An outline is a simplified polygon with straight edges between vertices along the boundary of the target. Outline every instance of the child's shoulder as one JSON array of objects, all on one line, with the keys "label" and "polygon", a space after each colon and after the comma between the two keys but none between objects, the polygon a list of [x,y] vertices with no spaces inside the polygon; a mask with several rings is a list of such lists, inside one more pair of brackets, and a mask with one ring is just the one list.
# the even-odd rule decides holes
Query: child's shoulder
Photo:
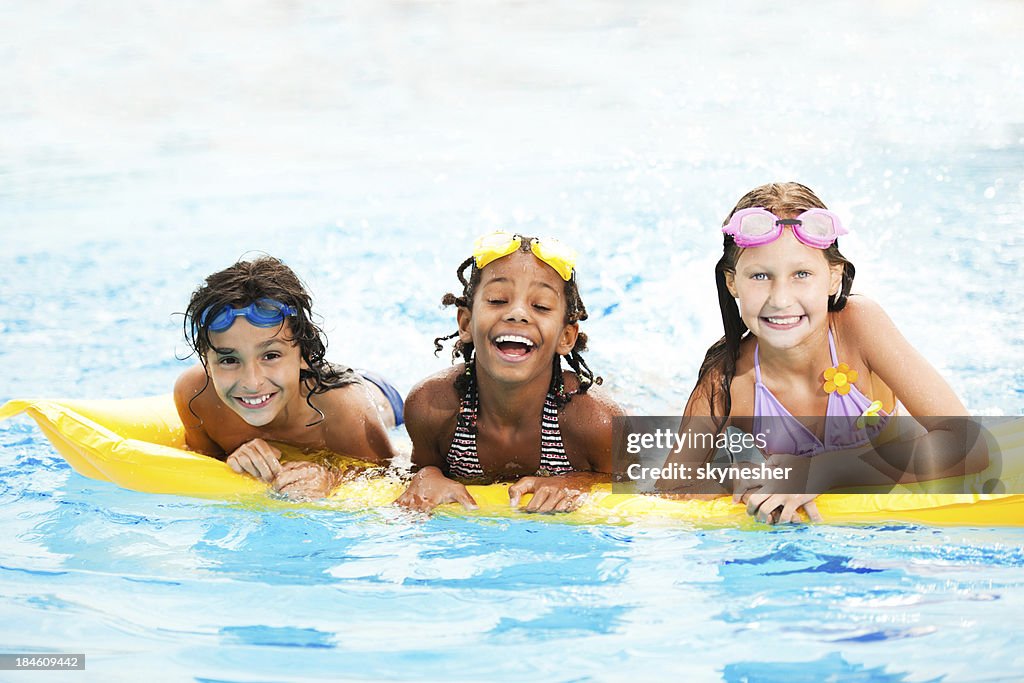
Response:
[{"label": "child's shoulder", "polygon": [[568,425],[577,425],[581,428],[592,430],[597,426],[605,424],[610,425],[612,418],[626,415],[625,411],[598,385],[591,385],[585,393],[576,393],[580,386],[580,380],[576,373],[571,371],[563,371],[563,380],[566,391],[573,394],[571,400],[564,406],[564,412]]},{"label": "child's shoulder", "polygon": [[[706,416],[724,414],[726,405],[726,390],[722,390],[725,377],[724,359],[721,362],[708,368],[699,378],[690,395],[684,410],[684,416]],[[734,413],[737,407],[744,411],[748,398],[752,400],[754,381],[755,383],[754,356],[757,340],[752,334],[748,334],[740,340],[738,353],[727,390]]]},{"label": "child's shoulder", "polygon": [[[206,394],[205,390],[210,383],[204,367],[199,363],[181,373],[174,385],[173,393],[176,404],[180,407],[191,403],[195,407],[201,407]],[[216,393],[211,391],[210,395]]]},{"label": "child's shoulder", "polygon": [[870,319],[886,315],[880,304],[873,299],[864,295],[858,294],[849,297],[842,311],[838,312],[836,315],[852,320]]},{"label": "child's shoulder", "polygon": [[189,447],[210,454],[216,454],[221,451],[220,445],[211,439],[207,432],[207,428],[212,425],[220,424],[222,415],[220,411],[223,405],[211,386],[204,367],[199,363],[181,373],[174,385],[173,396],[178,414],[187,431]]},{"label": "child's shoulder", "polygon": [[405,401],[405,413],[406,421],[433,417],[440,418],[457,412],[461,406],[461,399],[455,389],[455,382],[458,377],[465,372],[465,364],[461,363],[431,375],[417,383],[410,391]]},{"label": "child's shoulder", "polygon": [[891,320],[879,303],[870,298],[863,295],[854,295],[849,297],[846,304],[842,310],[832,314],[833,323],[840,336],[855,341],[867,341],[876,337],[881,332],[893,326]]},{"label": "child's shoulder", "polygon": [[[588,462],[586,469],[604,472],[610,471],[613,434],[614,418],[627,415],[625,411],[606,393],[598,386],[591,386],[586,393],[576,393],[560,412],[559,425],[567,452],[573,455],[579,463]],[[579,387],[579,378],[573,373],[566,372],[562,377],[567,391],[576,391]]]}]

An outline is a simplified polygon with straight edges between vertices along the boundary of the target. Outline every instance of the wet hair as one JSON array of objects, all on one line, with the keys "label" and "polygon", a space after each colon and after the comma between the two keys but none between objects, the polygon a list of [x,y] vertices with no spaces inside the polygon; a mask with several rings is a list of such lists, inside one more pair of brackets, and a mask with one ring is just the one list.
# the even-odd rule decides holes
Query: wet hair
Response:
[{"label": "wet hair", "polygon": [[[579,378],[579,386],[574,392],[567,392],[563,383],[561,357],[558,353],[553,357],[552,376],[550,389],[559,407],[566,405],[575,394],[585,394],[593,384],[602,384],[603,379],[592,372],[581,354],[587,350],[588,336],[580,331],[573,347],[565,357],[566,362]],[[470,257],[461,263],[455,274],[464,287],[460,296],[447,292],[442,299],[442,306],[454,305],[471,311],[475,294],[481,278],[482,270],[476,267],[474,258]],[[465,362],[467,371],[456,378],[454,386],[460,396],[464,396],[475,383],[475,356],[473,343],[456,340],[452,352],[453,364],[461,357]],[[568,325],[587,320],[588,315],[579,293],[574,271],[572,278],[564,283],[564,295],[566,306],[564,324]],[[457,331],[446,336],[434,338],[435,356],[443,349],[443,342],[458,337]],[[519,250],[530,254],[531,244],[534,238],[523,237]]]},{"label": "wet hair", "polygon": [[[731,383],[735,373],[741,342],[749,332],[739,313],[738,305],[726,285],[726,273],[735,273],[736,264],[743,249],[737,246],[732,235],[724,235],[723,254],[715,267],[715,277],[725,335],[709,348],[699,371],[695,392],[702,389],[706,394],[717,430],[722,430],[731,412]],[[777,215],[800,213],[813,208],[827,209],[826,205],[806,186],[793,182],[765,184],[752,190],[742,197],[726,218],[722,225],[727,225],[733,214],[742,209],[759,206]],[[821,252],[830,266],[843,265],[840,291],[828,300],[828,311],[837,312],[845,308],[855,276],[855,266],[840,253],[837,241]],[[716,416],[716,408],[720,404],[724,410],[721,416]]]},{"label": "wet hair", "polygon": [[351,368],[332,365],[325,360],[327,340],[323,330],[312,321],[311,298],[302,282],[291,269],[280,260],[270,256],[261,256],[250,261],[242,260],[225,269],[212,274],[193,292],[184,316],[184,335],[191,348],[207,371],[207,379],[203,389],[190,400],[189,409],[195,415],[190,404],[209,386],[210,380],[206,356],[208,351],[216,349],[211,342],[208,324],[204,324],[203,315],[205,311],[221,311],[225,306],[243,308],[262,298],[268,298],[295,308],[295,315],[285,318],[290,336],[287,341],[296,343],[308,369],[300,369],[300,379],[309,389],[305,401],[321,418],[306,426],[312,426],[326,419],[323,412],[312,403],[312,396],[349,384],[358,382],[359,378]]}]

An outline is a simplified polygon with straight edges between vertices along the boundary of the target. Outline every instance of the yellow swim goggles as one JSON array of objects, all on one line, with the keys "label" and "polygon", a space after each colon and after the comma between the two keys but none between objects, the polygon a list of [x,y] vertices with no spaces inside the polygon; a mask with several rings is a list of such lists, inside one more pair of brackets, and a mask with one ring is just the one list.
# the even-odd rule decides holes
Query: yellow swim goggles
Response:
[{"label": "yellow swim goggles", "polygon": [[554,269],[564,281],[568,281],[572,279],[577,256],[576,251],[554,238],[536,238],[524,237],[518,234],[513,235],[501,230],[478,238],[474,241],[473,257],[477,268],[481,269],[496,260],[519,250],[524,240],[529,241],[531,251],[539,259]]}]

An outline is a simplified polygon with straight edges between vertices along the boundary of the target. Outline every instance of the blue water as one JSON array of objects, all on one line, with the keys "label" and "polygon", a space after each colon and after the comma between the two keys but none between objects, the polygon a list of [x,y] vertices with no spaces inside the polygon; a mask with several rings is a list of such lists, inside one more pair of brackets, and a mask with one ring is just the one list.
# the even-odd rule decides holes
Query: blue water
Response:
[{"label": "blue water", "polygon": [[[856,290],[873,296],[976,414],[1024,415],[1024,297],[1020,219],[1024,194],[1024,7],[1014,2],[730,3],[727,10],[685,3],[357,3],[337,8],[302,2],[214,2],[109,4],[45,2],[0,4],[0,400],[17,396],[124,397],[166,393],[186,364],[179,312],[202,277],[255,249],[281,256],[305,278],[330,337],[330,357],[383,371],[404,391],[447,362],[431,355],[431,339],[454,329],[453,314],[437,306],[473,236],[497,227],[557,235],[580,250],[579,281],[591,316],[589,361],[628,410],[649,414],[677,413],[687,398],[705,348],[720,334],[711,272],[721,244],[715,227],[742,192],[765,181],[797,178],[817,191],[851,228],[842,248],[858,267]],[[53,674],[54,680],[475,680],[1016,681],[1024,669],[1024,530],[883,526],[752,530],[554,525],[528,518],[493,521],[439,515],[426,521],[391,510],[269,512],[121,490],[72,473],[28,419],[0,423],[0,642],[6,652],[86,652],[87,674]]]}]

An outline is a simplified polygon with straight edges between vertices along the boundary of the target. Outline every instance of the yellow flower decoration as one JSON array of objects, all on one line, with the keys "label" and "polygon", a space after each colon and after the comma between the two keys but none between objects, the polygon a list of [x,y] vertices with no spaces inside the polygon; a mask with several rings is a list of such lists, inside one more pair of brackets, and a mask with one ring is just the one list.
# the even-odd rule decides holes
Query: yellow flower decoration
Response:
[{"label": "yellow flower decoration", "polygon": [[882,408],[882,401],[875,400],[870,405],[856,421],[856,428],[863,429],[867,426],[874,426],[878,424],[881,418],[879,412]]},{"label": "yellow flower decoration", "polygon": [[855,370],[851,370],[846,363],[840,363],[838,366],[829,368],[824,371],[824,376],[825,382],[823,387],[826,393],[830,394],[836,392],[841,395],[845,395],[849,393],[851,387],[857,380],[858,374]]}]

